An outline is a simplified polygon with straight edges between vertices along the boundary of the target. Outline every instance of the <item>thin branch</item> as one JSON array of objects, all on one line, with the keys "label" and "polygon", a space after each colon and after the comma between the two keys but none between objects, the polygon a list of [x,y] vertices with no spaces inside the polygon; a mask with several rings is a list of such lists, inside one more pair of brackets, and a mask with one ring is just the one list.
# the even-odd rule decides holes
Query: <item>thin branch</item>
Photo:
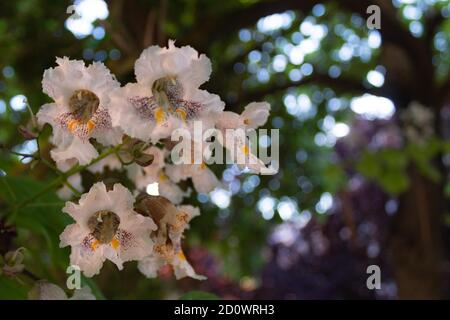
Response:
[{"label": "thin branch", "polygon": [[[215,16],[209,12],[205,12],[203,16],[197,18],[198,23],[186,36],[182,38],[182,42],[188,44],[193,44],[199,49],[204,50],[214,41],[220,40],[233,34],[238,30],[242,28],[254,25],[262,17],[291,10],[299,11],[307,14],[319,2],[315,0],[279,0],[277,1],[263,1],[223,14],[223,11]],[[382,35],[384,41],[396,43],[398,45],[407,47],[411,50],[416,49],[420,46],[420,41],[412,36],[405,28],[397,18],[397,11],[390,1],[384,0],[345,0],[341,1],[331,0],[322,0],[321,3],[335,3],[344,10],[357,13],[363,17],[367,16],[366,10],[369,5],[376,4],[380,6],[382,15],[382,28],[379,30]]]},{"label": "thin branch", "polygon": [[251,101],[259,101],[268,95],[277,93],[288,89],[302,86],[312,84],[329,87],[337,92],[344,93],[352,93],[359,94],[368,93],[381,96],[389,96],[382,86],[382,88],[374,88],[376,87],[368,88],[364,87],[360,81],[343,77],[335,78],[322,74],[314,73],[313,75],[304,78],[299,81],[288,82],[281,84],[270,84],[263,88],[257,90],[246,92],[243,96],[239,97],[238,102],[240,104],[244,104]]},{"label": "thin branch", "polygon": [[71,176],[84,170],[90,166],[100,161],[110,155],[118,152],[122,146],[122,144],[110,149],[102,154],[98,157],[90,162],[89,164],[85,165],[77,165],[61,175],[57,178],[48,184],[45,188],[41,190],[37,193],[29,198],[17,204],[13,208],[13,213],[10,218],[11,221],[19,209],[27,205],[40,197],[49,191],[55,188],[64,183],[65,180]]},{"label": "thin branch", "polygon": [[159,45],[165,45],[166,39],[166,37],[164,29],[164,25],[166,21],[168,5],[168,1],[166,0],[160,0],[159,11],[158,22],[157,37],[157,41]]},{"label": "thin branch", "polygon": [[156,11],[153,10],[153,8],[150,8],[149,12],[148,12],[144,31],[143,42],[143,47],[145,48],[153,44],[154,40],[153,41],[155,27],[156,23]]}]

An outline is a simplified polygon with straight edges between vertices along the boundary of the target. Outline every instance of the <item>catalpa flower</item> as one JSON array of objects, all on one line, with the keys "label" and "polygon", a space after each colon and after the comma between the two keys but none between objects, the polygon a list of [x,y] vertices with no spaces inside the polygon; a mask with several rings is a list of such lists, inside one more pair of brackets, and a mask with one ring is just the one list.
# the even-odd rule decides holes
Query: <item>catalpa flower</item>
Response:
[{"label": "catalpa flower", "polygon": [[191,189],[187,189],[186,192],[175,183],[162,171],[161,171],[156,182],[158,183],[158,190],[160,195],[168,199],[175,204],[180,204],[185,197],[189,197],[191,193]]},{"label": "catalpa flower", "polygon": [[123,262],[142,259],[152,251],[153,243],[149,236],[150,232],[156,229],[156,226],[151,218],[137,214],[133,209],[134,198],[126,188],[119,184],[115,184],[112,191],[108,191],[102,181],[93,185],[89,192],[81,196],[78,204],[67,202],[63,210],[71,216],[76,222],[66,227],[60,237],[60,247],[72,246],[70,261],[72,265],[76,265],[89,277],[99,273],[104,261],[108,259],[115,263],[120,270],[123,268]]},{"label": "catalpa flower", "polygon": [[[167,165],[165,171],[170,180],[176,183],[186,180],[190,178],[196,191],[200,193],[208,193],[210,192],[220,185],[220,182],[213,172],[209,168],[205,162],[205,160],[210,158],[213,155],[208,143],[200,143],[191,139],[190,148],[190,158],[184,158],[183,152],[187,152],[189,156],[189,149],[183,150],[180,155],[179,153],[180,159],[175,160],[181,162],[173,165]],[[189,146],[188,142],[187,146]]]},{"label": "catalpa flower", "polygon": [[231,157],[238,165],[242,169],[247,168],[256,173],[274,174],[274,170],[269,169],[265,166],[264,162],[251,152],[251,144],[246,135],[247,131],[252,130],[264,125],[267,121],[270,111],[270,105],[265,102],[252,102],[244,108],[244,110],[240,115],[233,112],[223,112],[222,116],[216,121],[216,127],[222,132],[223,140],[221,142],[231,155]]},{"label": "catalpa flower", "polygon": [[114,93],[113,97],[115,106],[112,114],[113,124],[122,127],[125,133],[132,137],[155,142],[170,135],[173,130],[184,124],[188,125],[190,121],[209,116],[217,117],[224,108],[224,104],[217,95],[211,94],[204,90],[200,90],[199,86],[208,80],[211,72],[211,64],[209,59],[203,54],[199,56],[198,52],[189,46],[179,48],[175,47],[174,41],[170,41],[167,48],[152,46],[143,51],[140,57],[135,64],[135,70],[137,83],[127,85]]},{"label": "catalpa flower", "polygon": [[227,135],[230,139],[225,138],[225,142],[224,147],[229,151],[238,167],[241,169],[247,169],[255,173],[260,174],[273,175],[278,171],[272,167],[267,167],[265,163],[255,155],[252,151],[252,147],[250,139],[243,134],[238,129],[233,131],[232,135]]},{"label": "catalpa flower", "polygon": [[189,228],[189,223],[192,218],[200,214],[199,209],[189,205],[175,207],[169,200],[162,197],[147,196],[141,203],[145,208],[142,213],[151,215],[159,227],[156,232],[152,234],[152,238],[155,244],[150,255],[138,263],[139,270],[146,276],[150,278],[156,277],[159,269],[166,265],[172,265],[176,279],[180,279],[184,277],[190,277],[199,280],[207,279],[203,276],[197,275],[192,267],[187,260],[183,252],[181,245],[181,239],[185,230]]},{"label": "catalpa flower", "polygon": [[198,193],[208,193],[212,191],[217,187],[220,186],[220,182],[214,173],[208,167],[203,161],[201,164],[190,164],[168,165],[166,169],[166,174],[173,182],[178,183],[183,180],[191,178],[193,185],[195,189]]},{"label": "catalpa flower", "polygon": [[220,118],[218,118],[216,124],[217,128],[223,130],[227,129],[246,128],[250,128],[255,129],[262,126],[266,123],[270,113],[270,105],[266,102],[252,102],[246,106],[244,110],[240,115],[236,113],[230,111],[226,111],[221,114]]},{"label": "catalpa flower", "polygon": [[55,102],[43,105],[37,115],[39,124],[49,123],[53,128],[52,142],[56,147],[51,153],[52,158],[58,162],[70,159],[75,159],[81,164],[86,164],[99,155],[89,141],[90,138],[94,138],[103,145],[115,145],[121,142],[122,132],[117,128],[113,127],[109,111],[110,103],[109,95],[111,91],[121,86],[109,71],[102,63],[96,62],[86,67],[83,61],[71,60],[65,57],[56,59],[58,67],[47,69],[44,73],[42,84],[44,92],[52,98]]}]

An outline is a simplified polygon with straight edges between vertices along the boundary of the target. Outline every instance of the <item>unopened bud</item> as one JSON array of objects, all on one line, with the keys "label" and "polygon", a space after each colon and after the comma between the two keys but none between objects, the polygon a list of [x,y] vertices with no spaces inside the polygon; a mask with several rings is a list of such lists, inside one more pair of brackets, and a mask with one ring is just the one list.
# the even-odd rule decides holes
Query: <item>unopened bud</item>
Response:
[{"label": "unopened bud", "polygon": [[154,155],[142,153],[140,156],[136,157],[135,156],[135,160],[136,164],[141,165],[139,166],[146,167],[153,163],[154,157]]},{"label": "unopened bud", "polygon": [[151,217],[158,226],[162,218],[168,214],[176,215],[178,211],[176,207],[166,198],[161,196],[155,196],[144,194],[142,194],[136,198],[135,211],[143,215]]}]

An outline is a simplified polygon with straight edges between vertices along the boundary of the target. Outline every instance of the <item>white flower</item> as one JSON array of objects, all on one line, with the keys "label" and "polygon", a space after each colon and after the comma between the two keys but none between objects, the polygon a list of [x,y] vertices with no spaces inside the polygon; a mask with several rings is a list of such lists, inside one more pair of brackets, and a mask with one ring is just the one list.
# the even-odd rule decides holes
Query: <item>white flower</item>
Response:
[{"label": "white flower", "polygon": [[190,142],[181,149],[172,154],[172,160],[175,164],[166,166],[165,171],[170,180],[177,184],[181,181],[186,180],[190,178],[196,191],[200,193],[209,193],[217,187],[220,186],[220,181],[205,163],[212,157],[213,151],[210,147],[210,143],[191,139]]},{"label": "white flower", "polygon": [[80,289],[75,290],[72,297],[69,299],[63,289],[56,285],[48,282],[44,280],[39,280],[41,281],[36,282],[32,290],[28,294],[28,299],[31,300],[96,300],[95,296],[91,293],[91,289],[86,286]]},{"label": "white flower", "polygon": [[156,182],[158,182],[158,186],[159,194],[164,197],[168,199],[175,204],[180,204],[185,197],[189,197],[191,193],[191,189],[184,191],[177,184],[171,181],[162,171]]},{"label": "white flower", "polygon": [[37,115],[40,126],[48,122],[53,128],[52,142],[56,147],[51,153],[52,158],[58,162],[76,158],[80,164],[86,164],[98,155],[94,147],[90,144],[89,139],[94,138],[103,145],[112,145],[120,143],[122,136],[120,129],[112,126],[109,110],[110,106],[109,93],[120,85],[102,63],[96,62],[86,67],[83,61],[71,60],[65,57],[56,59],[58,67],[47,69],[44,73],[42,84],[44,92],[52,98],[55,102],[43,105]]},{"label": "white flower", "polygon": [[112,98],[114,100],[112,116],[113,124],[118,125],[130,136],[146,141],[150,139],[154,142],[169,136],[172,131],[192,120],[200,119],[204,117],[213,116],[217,117],[224,108],[224,104],[218,96],[199,89],[199,86],[209,79],[211,68],[210,60],[203,54],[199,56],[197,51],[188,46],[176,48],[173,41],[169,41],[168,47],[152,46],[144,50],[135,64],[135,70],[137,83],[127,85],[123,88],[115,91]]},{"label": "white flower", "polygon": [[246,128],[251,128],[255,129],[262,126],[266,123],[270,113],[270,105],[266,102],[252,102],[246,106],[244,110],[241,115],[229,111],[223,112],[217,120],[216,125],[221,130],[227,129]]},{"label": "white flower", "polygon": [[221,142],[225,148],[229,151],[231,157],[235,164],[237,164],[240,169],[249,169],[251,172],[259,174],[274,174],[277,172],[272,168],[267,168],[263,161],[258,158],[257,156],[252,153],[252,147],[250,141],[246,135],[246,131],[241,128],[237,128],[239,129],[226,130],[227,132],[223,134],[223,140]]},{"label": "white flower", "polygon": [[177,183],[182,180],[186,180],[191,177],[194,187],[198,193],[208,193],[215,189],[216,187],[220,186],[220,182],[213,172],[209,169],[205,163],[200,164],[190,164],[168,165],[165,171],[167,175],[173,182]]},{"label": "white flower", "polygon": [[247,105],[241,115],[239,115],[233,112],[223,112],[223,113],[216,123],[216,127],[222,132],[223,140],[220,141],[223,145],[230,153],[235,163],[242,169],[247,168],[256,173],[272,174],[276,171],[266,167],[262,160],[258,159],[258,157],[251,152],[251,145],[249,140],[246,136],[248,131],[253,130],[265,124],[269,116],[270,110],[270,105],[265,102],[253,102]]},{"label": "white flower", "polygon": [[60,236],[60,247],[71,245],[72,249],[70,257],[71,265],[76,265],[89,277],[99,273],[104,261],[108,259],[115,263],[119,269],[123,269],[123,261],[138,260],[146,256],[151,252],[153,244],[149,237],[150,231],[157,229],[151,218],[145,217],[136,213],[133,209],[134,198],[126,188],[119,184],[115,184],[112,191],[107,191],[104,183],[100,182],[93,185],[89,192],[81,196],[78,204],[67,202],[63,210],[77,222],[68,226]]},{"label": "white flower", "polygon": [[199,280],[203,280],[207,278],[196,274],[194,270],[187,260],[183,252],[181,245],[181,239],[185,230],[189,228],[189,223],[192,218],[200,214],[199,209],[192,206],[186,205],[175,207],[166,200],[160,197],[150,197],[151,201],[157,202],[162,209],[163,213],[158,221],[158,229],[152,238],[155,243],[152,254],[138,262],[138,268],[143,274],[150,278],[156,277],[159,269],[166,264],[172,265],[176,279],[180,279],[184,277],[190,277]]}]

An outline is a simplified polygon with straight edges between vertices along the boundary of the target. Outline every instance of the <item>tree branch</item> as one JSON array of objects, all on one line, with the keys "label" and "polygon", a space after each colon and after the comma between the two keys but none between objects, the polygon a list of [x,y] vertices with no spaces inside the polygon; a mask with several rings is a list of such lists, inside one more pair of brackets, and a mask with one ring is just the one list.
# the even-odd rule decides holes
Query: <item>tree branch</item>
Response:
[{"label": "tree branch", "polygon": [[367,88],[360,82],[356,80],[342,77],[338,78],[333,78],[327,75],[316,73],[314,74],[299,81],[288,82],[281,84],[272,83],[263,88],[245,93],[245,94],[239,97],[236,103],[242,105],[249,102],[262,100],[265,96],[278,93],[285,90],[306,85],[315,84],[333,89],[336,93],[362,94],[366,93],[391,98],[385,87],[377,88],[373,87]]},{"label": "tree branch", "polygon": [[260,18],[272,14],[284,12],[288,10],[293,10],[302,12],[306,14],[318,3],[336,3],[344,10],[351,12],[357,13],[363,17],[367,17],[366,8],[374,3],[381,7],[382,21],[382,28],[379,30],[382,35],[384,41],[391,42],[404,46],[413,52],[420,45],[420,41],[412,36],[400,22],[397,18],[397,11],[390,1],[382,0],[344,0],[340,1],[332,0],[279,0],[275,1],[265,1],[256,3],[238,10],[231,11],[225,14],[221,13],[214,16],[209,12],[207,12],[196,20],[201,22],[195,26],[186,36],[182,37],[182,43],[194,45],[196,48],[206,50],[211,42],[228,37],[238,30],[242,28],[254,25]]}]

